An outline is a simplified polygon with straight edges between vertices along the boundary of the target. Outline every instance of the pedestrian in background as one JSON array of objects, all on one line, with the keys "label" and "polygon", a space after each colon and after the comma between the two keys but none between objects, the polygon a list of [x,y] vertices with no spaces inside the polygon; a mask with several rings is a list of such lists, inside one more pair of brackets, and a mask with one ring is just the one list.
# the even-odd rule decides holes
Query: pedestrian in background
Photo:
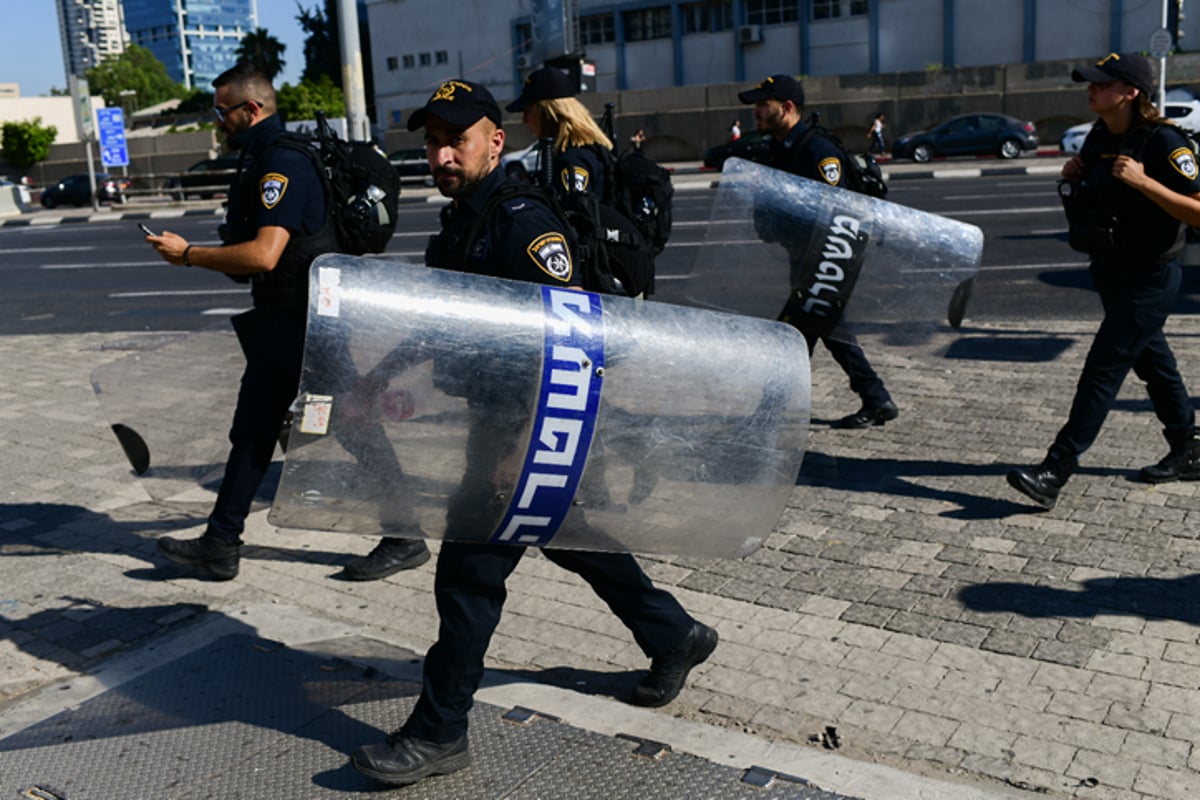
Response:
[{"label": "pedestrian in background", "polygon": [[[758,129],[770,135],[769,166],[832,186],[844,186],[844,161],[849,157],[827,137],[812,136],[801,146],[810,128],[803,122],[804,94],[802,85],[788,74],[772,75],[752,89],[739,93],[740,102],[754,105],[754,116]],[[820,340],[849,378],[851,389],[861,397],[862,405],[858,411],[842,418],[834,424],[841,428],[861,428],[883,424],[897,418],[899,411],[883,382],[871,366],[855,335],[846,323],[840,321],[830,332],[821,335],[814,327],[813,321],[788,302],[779,320],[789,323],[804,335],[811,355]],[[802,258],[808,242],[785,243],[794,262]]]},{"label": "pedestrian in background", "polygon": [[886,153],[886,142],[884,134],[884,121],[885,116],[883,112],[879,112],[875,117],[867,133],[868,143],[869,141],[867,153],[875,152],[881,154]]},{"label": "pedestrian in background", "polygon": [[1139,471],[1140,480],[1151,483],[1200,479],[1200,449],[1193,406],[1162,328],[1179,291],[1186,224],[1200,224],[1200,169],[1183,133],[1162,118],[1151,101],[1155,81],[1150,61],[1135,53],[1110,54],[1092,66],[1072,71],[1073,81],[1087,82],[1088,105],[1099,117],[1078,154],[1065,164],[1061,174],[1070,190],[1066,201],[1072,246],[1090,253],[1089,271],[1105,313],[1085,361],[1068,417],[1040,466],[1009,471],[1008,484],[1046,508],[1052,508],[1083,453],[1093,444],[1130,368],[1144,383],[1170,449],[1164,459]]},{"label": "pedestrian in background", "polygon": [[736,142],[742,135],[740,124],[740,120],[735,120],[731,126],[730,131],[730,142]]}]

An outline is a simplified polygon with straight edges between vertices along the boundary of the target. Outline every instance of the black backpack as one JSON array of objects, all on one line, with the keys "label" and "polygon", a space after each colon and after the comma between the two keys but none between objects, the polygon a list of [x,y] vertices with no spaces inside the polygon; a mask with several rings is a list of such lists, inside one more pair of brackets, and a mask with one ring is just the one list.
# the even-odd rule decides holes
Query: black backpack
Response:
[{"label": "black backpack", "polygon": [[877,162],[870,154],[850,152],[833,132],[819,124],[819,112],[815,112],[806,123],[809,129],[797,146],[802,150],[814,136],[821,136],[835,145],[843,154],[842,162],[844,166],[843,182],[845,187],[855,192],[882,199],[886,197],[888,189],[881,170]]},{"label": "black backpack", "polygon": [[[606,174],[606,183],[612,196],[604,199],[634,222],[645,241],[651,246],[654,255],[661,253],[669,240],[672,224],[672,208],[673,188],[670,172],[644,153],[638,146],[621,153],[610,173]],[[602,128],[611,141],[616,142],[612,103],[606,103],[604,116],[601,121]]]},{"label": "black backpack", "polygon": [[317,129],[313,134],[287,133],[277,139],[275,144],[304,152],[312,158],[323,178],[340,251],[352,255],[383,252],[395,232],[401,183],[399,174],[384,153],[373,142],[341,140],[329,125],[323,112],[317,112]]}]

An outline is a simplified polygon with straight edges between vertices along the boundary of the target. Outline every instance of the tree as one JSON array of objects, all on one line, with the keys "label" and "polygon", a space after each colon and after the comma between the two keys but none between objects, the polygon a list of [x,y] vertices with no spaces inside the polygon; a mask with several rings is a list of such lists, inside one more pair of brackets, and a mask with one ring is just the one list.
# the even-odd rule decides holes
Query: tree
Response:
[{"label": "tree", "polygon": [[284,120],[301,120],[314,119],[317,111],[323,111],[328,117],[340,117],[345,115],[345,99],[342,90],[335,86],[329,75],[323,75],[317,80],[303,80],[298,86],[285,85],[277,91],[277,103],[278,111]]},{"label": "tree", "polygon": [[235,52],[238,59],[251,62],[260,68],[272,82],[283,69],[287,62],[281,57],[287,46],[262,28],[256,28],[253,32],[249,33],[243,38]]},{"label": "tree", "polygon": [[138,107],[144,108],[171,99],[183,97],[187,92],[184,86],[171,80],[164,66],[149,49],[136,45],[130,45],[121,55],[108,58],[86,72],[90,92],[103,96],[108,106],[122,105],[121,91],[135,92]]},{"label": "tree", "polygon": [[57,136],[57,129],[53,126],[43,126],[41,117],[36,117],[32,120],[4,122],[0,139],[0,149],[9,165],[19,170],[24,170],[45,159],[48,155],[50,146]]},{"label": "tree", "polygon": [[298,13],[297,20],[307,35],[304,46],[305,68],[301,77],[302,81],[319,81],[322,76],[329,76],[336,87],[341,88],[341,65],[336,0],[325,0],[324,10],[319,5],[307,10],[297,1]]}]

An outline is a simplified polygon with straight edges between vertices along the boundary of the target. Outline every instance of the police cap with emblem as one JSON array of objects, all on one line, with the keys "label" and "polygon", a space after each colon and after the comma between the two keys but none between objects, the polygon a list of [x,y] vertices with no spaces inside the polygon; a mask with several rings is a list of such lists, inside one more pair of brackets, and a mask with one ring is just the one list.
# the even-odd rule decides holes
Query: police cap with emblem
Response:
[{"label": "police cap with emblem", "polygon": [[1119,79],[1138,89],[1144,94],[1149,95],[1153,93],[1154,79],[1153,69],[1149,60],[1137,53],[1110,53],[1093,66],[1074,69],[1071,76],[1075,82],[1104,83]]},{"label": "police cap with emblem", "polygon": [[739,100],[745,104],[751,104],[768,99],[774,99],[782,102],[791,101],[799,108],[803,108],[805,99],[802,84],[790,75],[784,74],[777,74],[769,77],[752,89],[738,93]]},{"label": "police cap with emblem", "polygon": [[414,131],[424,126],[429,116],[435,116],[453,125],[468,128],[482,118],[490,119],[497,127],[501,127],[502,114],[496,101],[488,89],[482,85],[468,80],[451,80],[442,84],[431,96],[425,105],[411,114],[407,123],[407,130]]},{"label": "police cap with emblem", "polygon": [[531,105],[539,101],[572,97],[579,91],[568,75],[558,69],[551,67],[543,67],[530,73],[525,80],[521,93],[516,100],[505,107],[508,112],[522,112]]}]

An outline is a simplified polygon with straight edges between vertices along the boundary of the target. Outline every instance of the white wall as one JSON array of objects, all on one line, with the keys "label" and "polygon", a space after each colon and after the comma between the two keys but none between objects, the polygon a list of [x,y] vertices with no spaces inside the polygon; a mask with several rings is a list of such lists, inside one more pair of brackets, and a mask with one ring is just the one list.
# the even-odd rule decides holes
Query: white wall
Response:
[{"label": "white wall", "polygon": [[[77,133],[73,107],[70,96],[61,97],[0,97],[0,123],[12,121],[28,121],[40,116],[42,125],[54,125],[57,129],[56,144],[74,143],[80,141]],[[99,96],[92,96],[93,130],[99,130],[93,114],[97,109],[106,107],[104,99]]]}]

